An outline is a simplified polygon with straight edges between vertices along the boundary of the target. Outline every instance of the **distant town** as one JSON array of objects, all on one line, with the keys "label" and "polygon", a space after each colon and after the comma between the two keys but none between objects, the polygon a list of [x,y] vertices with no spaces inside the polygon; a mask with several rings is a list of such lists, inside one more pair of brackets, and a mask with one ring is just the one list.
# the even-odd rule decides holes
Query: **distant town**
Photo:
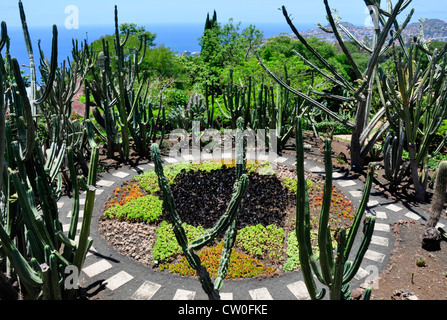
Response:
[{"label": "distant town", "polygon": [[[447,42],[447,23],[438,19],[428,19],[423,22],[424,38],[429,41],[440,41]],[[372,40],[373,32],[373,27],[356,26],[347,22],[343,22],[342,25],[360,41],[364,41],[366,36],[367,37]],[[301,33],[302,36],[307,37],[316,37],[321,40],[329,42],[335,42],[336,40],[334,35],[319,28],[315,28]],[[412,35],[416,36],[420,34],[420,22],[416,22],[408,25],[402,33],[404,38]],[[344,40],[349,40],[345,33],[341,32]],[[292,37],[296,37],[295,35],[291,35]]]}]

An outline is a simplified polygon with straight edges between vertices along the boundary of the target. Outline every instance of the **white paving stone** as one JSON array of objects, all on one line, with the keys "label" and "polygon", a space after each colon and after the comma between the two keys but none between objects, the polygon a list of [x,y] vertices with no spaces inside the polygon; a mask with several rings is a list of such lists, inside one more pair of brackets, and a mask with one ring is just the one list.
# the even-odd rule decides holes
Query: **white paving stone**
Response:
[{"label": "white paving stone", "polygon": [[112,174],[112,175],[119,178],[125,178],[129,176],[129,175],[130,174],[125,172],[119,171]]},{"label": "white paving stone", "polygon": [[337,181],[338,184],[342,187],[346,187],[355,186],[356,184],[356,182],[352,180],[345,180],[343,181]]},{"label": "white paving stone", "polygon": [[324,169],[320,167],[316,166],[312,168],[311,167],[310,171],[315,172],[324,172]]},{"label": "white paving stone", "polygon": [[194,161],[194,157],[191,155],[182,155],[184,160],[189,161]]},{"label": "white paving stone", "polygon": [[57,206],[59,210],[60,209],[64,206],[65,202],[64,201],[61,201],[57,202]]},{"label": "white paving stone", "polygon": [[174,297],[173,300],[194,300],[196,292],[194,291],[185,290],[181,289],[178,289],[176,292]]},{"label": "white paving stone", "polygon": [[113,267],[112,266],[108,261],[107,261],[103,259],[84,268],[82,270],[85,274],[91,278]]},{"label": "white paving stone", "polygon": [[383,262],[384,258],[385,260],[385,255],[381,253],[375,251],[369,250],[367,250],[364,256],[364,258],[374,261],[379,262]]},{"label": "white paving stone", "polygon": [[118,288],[134,278],[133,276],[124,271],[120,271],[120,272],[109,278],[110,279],[105,280],[106,287],[112,291]]},{"label": "white paving stone", "polygon": [[137,173],[143,172],[144,171],[141,167],[135,166],[136,167],[131,167],[130,170],[135,171]]},{"label": "white paving stone", "polygon": [[161,285],[149,281],[145,281],[134,293],[131,297],[131,299],[136,300],[148,300],[152,299],[152,298],[161,287]]},{"label": "white paving stone", "polygon": [[220,293],[220,296],[221,300],[233,300],[233,293]]},{"label": "white paving stone", "polygon": [[353,191],[349,191],[349,192],[353,197],[358,198],[362,197],[363,193],[362,191],[355,190]]},{"label": "white paving stone", "polygon": [[370,273],[366,270],[360,267],[358,271],[354,277],[355,279],[360,280],[368,276]]},{"label": "white paving stone", "polygon": [[95,184],[98,186],[109,187],[113,185],[115,183],[112,181],[102,179],[100,180]]},{"label": "white paving stone", "polygon": [[374,234],[371,239],[371,244],[373,244],[383,246],[388,246],[389,244],[388,238],[378,236],[374,236]]},{"label": "white paving stone", "polygon": [[213,154],[209,153],[206,153],[202,152],[201,155],[201,159],[204,160],[212,160],[213,158]]},{"label": "white paving stone", "polygon": [[252,299],[255,300],[273,300],[267,288],[261,288],[257,289],[249,290],[249,293]]},{"label": "white paving stone", "polygon": [[276,160],[276,162],[281,163],[283,163],[287,161],[288,159],[284,157],[278,157]]},{"label": "white paving stone", "polygon": [[[96,250],[92,245],[89,250],[90,251],[88,251],[86,256],[89,256],[93,254],[92,252],[98,253],[97,252]],[[77,242],[77,238],[75,241]]]},{"label": "white paving stone", "polygon": [[335,178],[340,178],[345,176],[345,174],[338,172],[333,172],[332,177]]},{"label": "white paving stone", "polygon": [[298,300],[310,300],[310,296],[308,292],[307,288],[304,282],[303,281],[299,281],[290,284],[286,286]]},{"label": "white paving stone", "polygon": [[387,219],[387,214],[384,212],[375,212],[375,214],[376,218],[384,220],[385,219]]},{"label": "white paving stone", "polygon": [[168,163],[176,163],[179,161],[175,158],[174,158],[166,157],[168,158],[164,158],[164,161]]},{"label": "white paving stone", "polygon": [[376,206],[380,204],[379,203],[377,200],[370,200],[367,204],[368,207]]},{"label": "white paving stone", "polygon": [[374,229],[375,231],[379,231],[390,232],[391,229],[389,224],[375,223]]},{"label": "white paving stone", "polygon": [[419,220],[420,218],[420,216],[413,212],[409,212],[405,214],[405,216],[413,220]]},{"label": "white paving stone", "polygon": [[386,207],[386,208],[394,212],[398,212],[398,211],[402,210],[402,208],[394,204],[391,204]]}]

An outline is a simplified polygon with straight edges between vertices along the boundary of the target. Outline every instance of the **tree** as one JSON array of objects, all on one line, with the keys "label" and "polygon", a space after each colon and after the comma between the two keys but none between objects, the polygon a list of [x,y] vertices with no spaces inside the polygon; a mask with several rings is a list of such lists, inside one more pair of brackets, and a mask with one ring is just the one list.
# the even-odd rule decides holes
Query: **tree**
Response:
[{"label": "tree", "polygon": [[254,51],[261,44],[263,37],[262,31],[258,30],[255,26],[251,25],[244,29],[240,30],[241,23],[234,24],[233,19],[229,19],[228,23],[222,26],[217,20],[217,13],[214,11],[213,17],[210,21],[209,14],[207,16],[203,35],[200,39],[201,51],[200,57],[203,62],[201,74],[204,82],[213,87],[215,91],[219,89],[219,84],[222,72],[227,68],[232,68],[245,62],[252,56]]},{"label": "tree", "polygon": [[153,47],[156,45],[154,41],[157,35],[154,33],[148,31],[147,32],[145,27],[143,26],[138,26],[137,24],[133,23],[122,23],[120,26],[120,33],[123,35],[129,34],[129,36],[136,36],[139,41],[142,42],[146,37],[146,45],[149,47]]}]

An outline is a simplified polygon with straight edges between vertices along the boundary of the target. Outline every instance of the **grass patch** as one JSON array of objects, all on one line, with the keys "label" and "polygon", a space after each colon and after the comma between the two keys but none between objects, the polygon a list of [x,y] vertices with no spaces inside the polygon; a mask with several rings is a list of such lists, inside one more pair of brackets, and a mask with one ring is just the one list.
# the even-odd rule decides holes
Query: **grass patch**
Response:
[{"label": "grass patch", "polygon": [[236,245],[246,253],[257,258],[268,257],[273,260],[281,260],[283,255],[284,229],[273,225],[264,226],[262,225],[258,225],[254,226],[249,226],[242,229],[238,232],[236,240]]},{"label": "grass patch", "polygon": [[163,209],[163,201],[157,197],[152,195],[146,195],[146,196],[133,199],[127,202],[122,205],[116,205],[111,207],[105,211],[105,216],[112,219],[125,220],[132,222],[143,222],[152,223],[158,221],[158,218],[162,215]]}]

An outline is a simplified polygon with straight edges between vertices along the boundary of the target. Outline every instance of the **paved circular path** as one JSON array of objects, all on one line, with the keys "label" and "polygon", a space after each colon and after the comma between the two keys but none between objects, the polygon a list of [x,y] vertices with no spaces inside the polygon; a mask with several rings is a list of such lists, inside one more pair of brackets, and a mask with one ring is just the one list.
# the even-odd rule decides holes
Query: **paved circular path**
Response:
[{"label": "paved circular path", "polygon": [[[132,167],[124,167],[111,173],[100,174],[97,184],[97,190],[91,228],[91,236],[94,240],[93,245],[86,259],[79,283],[90,293],[98,292],[101,299],[108,300],[207,300],[207,296],[202,289],[198,279],[170,274],[153,270],[117,252],[102,239],[98,232],[98,219],[105,202],[114,189],[134,176],[155,168],[151,162]],[[351,288],[355,288],[364,283],[377,277],[386,267],[395,241],[390,227],[398,220],[427,220],[428,213],[397,203],[386,198],[379,192],[372,188],[367,210],[367,214],[377,216],[373,238],[359,271],[351,283]],[[232,300],[297,300],[308,299],[308,294],[300,271],[286,273],[279,277],[261,279],[225,280],[221,295],[221,299]],[[333,171],[333,184],[352,200],[353,205],[357,207],[360,201],[364,186],[362,182],[349,176],[345,172]],[[64,230],[68,230],[71,213],[71,198],[64,196],[58,203],[61,221],[64,225]],[[324,176],[324,164],[309,160],[305,160],[305,170]],[[276,158],[276,163],[284,165],[295,166],[296,160],[293,156],[286,155]],[[85,199],[85,194],[81,194],[81,215]],[[164,164],[177,162],[165,157]],[[362,235],[358,232],[357,246]],[[374,292],[374,285],[381,285],[376,280],[372,286]],[[443,217],[439,226],[446,224]],[[355,254],[357,249],[355,245],[351,254]]]}]

